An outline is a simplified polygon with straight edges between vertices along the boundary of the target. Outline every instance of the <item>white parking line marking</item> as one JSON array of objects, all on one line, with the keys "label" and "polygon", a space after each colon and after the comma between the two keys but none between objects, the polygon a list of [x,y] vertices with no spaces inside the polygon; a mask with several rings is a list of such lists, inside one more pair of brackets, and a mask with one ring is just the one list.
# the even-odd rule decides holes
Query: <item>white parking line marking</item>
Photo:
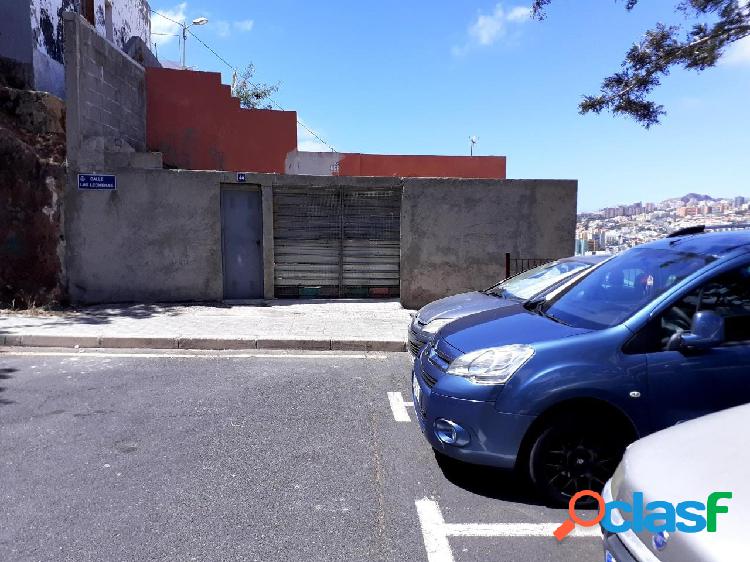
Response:
[{"label": "white parking line marking", "polygon": [[415,502],[421,526],[425,546],[429,562],[453,562],[453,557],[447,534],[445,531],[445,523],[439,507],[437,503],[426,498]]},{"label": "white parking line marking", "polygon": [[85,357],[144,358],[204,358],[208,359],[223,358],[282,358],[305,359],[318,359],[322,358],[335,359],[386,359],[386,355],[363,354],[318,354],[312,353],[304,354],[262,353],[208,354],[176,353],[127,353],[105,352],[28,352],[18,351],[4,352],[0,351],[0,356],[4,357],[23,356],[45,356],[74,357],[78,358]]},{"label": "white parking line marking", "polygon": [[400,422],[410,422],[411,420],[406,409],[406,405],[400,392],[388,392],[388,397],[390,405],[395,421]]},{"label": "white parking line marking", "polygon": [[[419,518],[426,550],[429,562],[455,562],[448,539],[450,537],[543,537],[554,540],[553,531],[558,527],[560,523],[544,523],[540,524],[528,523],[470,524],[451,524],[445,523],[438,503],[428,498],[414,501]],[[568,537],[602,538],[598,528],[582,528],[578,527]]]}]

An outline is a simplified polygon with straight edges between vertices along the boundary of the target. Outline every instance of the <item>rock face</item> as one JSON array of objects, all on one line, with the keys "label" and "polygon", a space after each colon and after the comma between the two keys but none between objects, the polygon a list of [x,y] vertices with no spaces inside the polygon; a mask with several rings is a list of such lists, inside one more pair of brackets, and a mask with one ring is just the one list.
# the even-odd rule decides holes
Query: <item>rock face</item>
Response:
[{"label": "rock face", "polygon": [[62,203],[66,178],[65,153],[65,103],[48,93],[0,87],[0,306],[12,306],[22,308],[65,302],[64,277],[64,240],[62,222]]}]

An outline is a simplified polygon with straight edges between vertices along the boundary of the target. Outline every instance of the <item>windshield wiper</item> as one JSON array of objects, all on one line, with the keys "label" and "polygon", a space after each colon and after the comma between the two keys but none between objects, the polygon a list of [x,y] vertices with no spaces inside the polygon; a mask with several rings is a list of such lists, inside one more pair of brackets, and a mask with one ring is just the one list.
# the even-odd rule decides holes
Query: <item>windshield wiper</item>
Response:
[{"label": "windshield wiper", "polygon": [[522,304],[525,308],[531,312],[560,324],[568,326],[569,325],[564,322],[556,317],[551,315],[546,312],[544,305],[546,302],[546,298],[539,298],[535,299],[530,299]]},{"label": "windshield wiper", "polygon": [[558,318],[547,313],[541,308],[540,307],[537,311],[538,314],[548,319],[560,324],[567,326],[569,326],[569,325]]},{"label": "windshield wiper", "polygon": [[526,309],[530,311],[538,312],[537,309],[545,302],[545,298],[541,297],[543,298],[529,299],[524,302],[522,306]]}]

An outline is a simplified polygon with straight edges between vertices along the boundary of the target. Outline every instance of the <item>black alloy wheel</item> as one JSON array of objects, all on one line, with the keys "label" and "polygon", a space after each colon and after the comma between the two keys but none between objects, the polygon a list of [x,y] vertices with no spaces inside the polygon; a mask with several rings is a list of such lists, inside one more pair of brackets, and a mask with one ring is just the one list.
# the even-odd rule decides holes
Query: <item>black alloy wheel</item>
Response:
[{"label": "black alloy wheel", "polygon": [[[617,467],[628,441],[623,431],[615,427],[596,429],[590,428],[591,420],[563,418],[554,420],[541,430],[531,449],[529,464],[531,479],[541,494],[554,505],[567,506],[573,495],[582,490],[589,490],[600,492]],[[589,507],[596,504],[596,499],[585,497],[576,503],[580,507]]]}]

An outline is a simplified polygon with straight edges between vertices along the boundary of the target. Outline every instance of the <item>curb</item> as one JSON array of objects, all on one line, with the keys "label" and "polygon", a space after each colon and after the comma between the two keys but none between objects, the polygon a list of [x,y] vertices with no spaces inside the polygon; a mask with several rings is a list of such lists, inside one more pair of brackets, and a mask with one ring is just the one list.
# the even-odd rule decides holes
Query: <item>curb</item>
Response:
[{"label": "curb", "polygon": [[0,335],[0,346],[31,347],[111,348],[206,350],[247,350],[264,349],[269,350],[346,351],[406,352],[406,342],[397,340],[317,339],[243,339],[175,337],[171,338],[149,337],[68,336],[44,335],[7,335]]}]

